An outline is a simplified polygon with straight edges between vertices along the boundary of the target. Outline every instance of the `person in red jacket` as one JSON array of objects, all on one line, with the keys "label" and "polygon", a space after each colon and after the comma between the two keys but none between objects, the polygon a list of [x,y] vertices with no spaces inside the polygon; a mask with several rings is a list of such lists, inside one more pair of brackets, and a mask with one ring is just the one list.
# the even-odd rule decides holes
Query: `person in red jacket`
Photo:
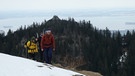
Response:
[{"label": "person in red jacket", "polygon": [[45,33],[42,37],[41,42],[41,49],[43,52],[44,61],[49,64],[51,64],[52,56],[52,51],[55,51],[55,42],[53,34],[52,34],[50,29],[48,29],[48,31],[47,29]]}]

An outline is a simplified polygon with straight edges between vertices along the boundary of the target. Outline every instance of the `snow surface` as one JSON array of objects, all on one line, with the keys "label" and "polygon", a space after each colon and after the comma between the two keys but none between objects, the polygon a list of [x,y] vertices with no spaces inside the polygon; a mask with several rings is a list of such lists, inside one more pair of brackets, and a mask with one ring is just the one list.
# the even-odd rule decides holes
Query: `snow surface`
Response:
[{"label": "snow surface", "polygon": [[9,55],[0,53],[0,76],[76,76],[74,75],[79,76],[86,76],[84,75],[79,73],[64,69],[60,68],[50,65],[48,66],[43,63],[37,62],[32,60],[19,57]]}]

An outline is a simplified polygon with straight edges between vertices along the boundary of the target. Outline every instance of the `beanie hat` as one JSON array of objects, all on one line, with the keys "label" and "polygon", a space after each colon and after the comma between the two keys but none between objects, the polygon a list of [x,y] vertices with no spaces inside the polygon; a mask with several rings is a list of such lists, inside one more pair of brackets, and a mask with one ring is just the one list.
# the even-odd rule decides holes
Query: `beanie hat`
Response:
[{"label": "beanie hat", "polygon": [[47,28],[45,32],[51,32],[51,29],[49,27],[48,30]]}]

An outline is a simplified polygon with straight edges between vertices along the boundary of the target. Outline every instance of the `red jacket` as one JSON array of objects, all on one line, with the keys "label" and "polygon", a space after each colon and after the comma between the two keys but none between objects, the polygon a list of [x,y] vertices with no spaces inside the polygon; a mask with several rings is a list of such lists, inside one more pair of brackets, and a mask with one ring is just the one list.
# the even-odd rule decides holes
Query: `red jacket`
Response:
[{"label": "red jacket", "polygon": [[47,35],[49,34],[45,34],[45,36],[44,34],[41,40],[41,49],[47,48],[51,47],[55,49],[55,42],[53,34]]}]

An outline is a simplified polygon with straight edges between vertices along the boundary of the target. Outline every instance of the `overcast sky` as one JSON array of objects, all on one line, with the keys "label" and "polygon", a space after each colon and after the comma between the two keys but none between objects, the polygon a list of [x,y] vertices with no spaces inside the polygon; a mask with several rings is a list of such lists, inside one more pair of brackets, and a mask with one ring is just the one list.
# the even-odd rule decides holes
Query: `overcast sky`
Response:
[{"label": "overcast sky", "polygon": [[[33,18],[27,18],[30,13],[30,17],[36,17],[36,14],[33,15],[33,11],[37,13],[39,17],[39,15],[41,15],[41,17],[47,17],[44,15],[49,15],[51,16],[55,14],[61,16],[63,16],[64,13],[67,18],[68,16],[73,18],[76,14],[78,16],[76,17],[80,17],[82,13],[80,15],[80,11],[90,9],[88,10],[93,9],[92,11],[96,10],[95,9],[99,10],[100,9],[120,9],[122,8],[126,9],[126,13],[123,14],[125,17],[119,18],[115,16],[115,17],[108,19],[110,18],[99,17],[99,19],[97,18],[88,17],[89,19],[87,20],[91,20],[92,24],[100,28],[104,28],[108,27],[110,30],[110,28],[114,30],[115,29],[126,29],[135,28],[134,24],[133,26],[129,28],[129,26],[125,25],[125,22],[134,22],[134,14],[131,14],[135,12],[133,11],[132,13],[128,12],[127,13],[127,9],[135,9],[135,0],[0,0],[0,30],[8,31],[9,27],[11,29],[15,29],[21,26],[22,25],[26,25],[31,24],[34,20],[34,22],[40,20],[39,22],[43,20],[44,18],[43,19]],[[86,10],[84,14],[83,12],[83,16],[86,16],[82,18],[84,19],[86,19],[87,16],[92,16],[93,14],[89,13],[88,14]],[[105,14],[103,13],[105,12],[97,12],[98,14],[96,15]],[[23,16],[27,17],[25,19],[21,19],[21,17]],[[11,18],[16,18],[14,17],[19,17],[20,19],[13,19]],[[69,11],[68,12],[68,14],[65,14],[65,10]],[[39,11],[43,12],[43,13],[39,14]],[[49,13],[45,14],[44,12],[46,12],[48,11]],[[122,15],[121,11],[118,15]],[[77,14],[75,13],[73,14],[74,11],[78,13]],[[131,15],[129,18],[127,17],[129,15],[127,14]],[[21,14],[20,14],[16,12],[21,12]],[[49,14],[51,13],[49,12],[53,12],[55,13]],[[60,12],[60,14],[56,13],[56,12]],[[75,18],[77,19],[81,19],[81,18]],[[117,15],[115,12],[114,15]],[[79,11],[79,12],[77,11],[78,9]],[[117,26],[118,24],[120,26]],[[94,13],[95,16],[95,11]],[[107,15],[109,14],[107,14],[105,13]],[[126,16],[124,15],[128,15]],[[116,26],[114,26],[115,24]],[[26,13],[28,14],[25,14]],[[112,13],[111,14],[112,16]],[[71,14],[73,15],[70,15]],[[103,26],[100,26],[101,25]],[[122,26],[124,27],[121,27]]]},{"label": "overcast sky", "polygon": [[135,0],[0,0],[0,10],[2,11],[17,10],[62,10],[67,9],[65,10],[83,9],[96,9],[94,8],[98,9],[119,8],[135,8]]}]

